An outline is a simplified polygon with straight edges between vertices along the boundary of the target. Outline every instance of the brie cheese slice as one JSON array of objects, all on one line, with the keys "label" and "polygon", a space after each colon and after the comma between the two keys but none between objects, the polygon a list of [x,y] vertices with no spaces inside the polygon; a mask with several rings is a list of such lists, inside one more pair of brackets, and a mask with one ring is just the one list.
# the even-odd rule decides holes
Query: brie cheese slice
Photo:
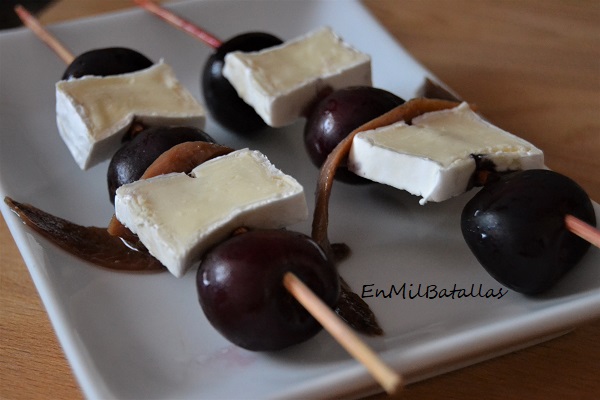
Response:
[{"label": "brie cheese slice", "polygon": [[348,161],[348,168],[357,175],[407,191],[415,195],[422,196],[420,203],[424,204],[429,201],[439,202],[461,194],[468,190],[471,179],[476,169],[476,157],[491,163],[496,171],[505,171],[544,168],[543,152],[530,143],[487,122],[470,109],[466,102],[452,109],[427,113],[413,120],[411,125],[401,122],[373,130],[358,133],[354,138]]},{"label": "brie cheese slice", "polygon": [[124,185],[116,191],[115,212],[117,219],[137,235],[146,248],[177,277],[181,276],[198,261],[206,250],[224,239],[239,227],[258,228],[282,228],[304,220],[309,216],[303,188],[296,180],[274,167],[261,152],[244,149],[204,162],[195,168],[190,176],[184,173],[168,174]]},{"label": "brie cheese slice", "polygon": [[171,68],[162,61],[146,69],[130,73],[103,77],[91,76],[59,81],[56,85],[56,116],[59,133],[80,168],[85,170],[112,156],[121,144],[121,140],[135,118],[145,125],[150,126],[184,125],[203,128],[205,121],[205,110],[188,91],[178,81]]},{"label": "brie cheese slice", "polygon": [[322,28],[290,41],[256,52],[232,52],[226,55],[223,73],[244,101],[253,107],[269,126],[280,127],[291,124],[301,116],[324,88],[336,89],[356,85],[368,86],[372,85],[370,56],[355,49],[346,43],[329,28]]}]

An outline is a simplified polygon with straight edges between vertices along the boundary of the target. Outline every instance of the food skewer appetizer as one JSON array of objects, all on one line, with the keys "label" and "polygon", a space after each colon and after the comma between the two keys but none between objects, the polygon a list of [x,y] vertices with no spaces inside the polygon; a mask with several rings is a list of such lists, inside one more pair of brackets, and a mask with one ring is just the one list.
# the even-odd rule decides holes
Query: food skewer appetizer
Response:
[{"label": "food skewer appetizer", "polygon": [[329,27],[322,27],[287,41],[280,45],[253,52],[243,51],[230,52],[225,57],[223,74],[235,88],[239,96],[248,104],[252,106],[269,127],[282,127],[290,125],[310,112],[312,105],[325,93],[347,87],[372,85],[371,57],[355,48],[346,42]]},{"label": "food skewer appetizer", "polygon": [[[372,85],[370,56],[355,49],[345,42],[328,27],[323,27],[291,40],[268,45],[262,42],[254,47],[233,45],[242,37],[249,42],[261,42],[258,38],[263,33],[247,33],[222,43],[204,30],[148,0],[135,0],[136,4],[214,48],[216,52],[206,63],[203,73],[203,89],[208,107],[216,109],[226,107],[231,109],[218,113],[215,119],[239,119],[237,112],[233,112],[230,105],[240,102],[250,106],[269,127],[287,126],[300,118],[309,115],[316,100],[334,90],[354,86],[368,87]],[[234,103],[230,97],[236,98]],[[223,83],[218,85],[214,81]]]},{"label": "food skewer appetizer", "polygon": [[[32,28],[33,32],[68,64],[61,81],[57,82],[57,125],[62,138],[81,168],[85,169],[112,155],[107,174],[109,200],[114,203],[115,190],[123,184],[138,180],[149,165],[163,152],[174,145],[187,141],[215,141],[201,129],[204,125],[204,110],[178,82],[169,67],[161,61],[157,66],[143,55],[131,49],[114,47],[91,50],[75,57],[21,5],[15,7],[16,12],[26,26]],[[169,126],[173,124],[186,126]]]},{"label": "food skewer appetizer", "polygon": [[[290,44],[291,48],[278,46],[282,41],[278,38],[271,43],[272,35],[259,32],[245,33],[223,42],[197,26],[148,0],[134,0],[138,5],[178,28],[192,35],[212,47],[219,44],[204,66],[202,86],[207,105],[213,117],[223,125],[236,132],[246,132],[266,126],[263,119],[247,104],[241,99],[236,90],[224,75],[225,57],[232,53],[249,52],[274,49],[284,52],[296,52],[293,48],[297,43]],[[306,102],[307,97],[313,100],[326,93],[314,93],[313,90],[331,91],[331,87],[321,88],[321,78],[334,79],[336,87],[342,87],[352,82],[371,83],[370,57],[359,53],[345,44],[328,30],[323,30],[322,34],[306,35],[310,38],[301,38],[296,42],[306,42],[299,47],[307,46],[305,53],[315,53],[311,46],[325,46],[329,56],[343,54],[350,57],[349,68],[333,68],[334,72],[329,78],[322,70],[317,73],[323,76],[318,79],[308,78],[304,85],[291,84],[293,96],[283,95],[282,103],[293,104],[297,114],[299,110],[296,99],[299,94],[300,102]],[[356,90],[351,93],[364,94],[363,101],[354,109],[347,104],[356,98],[343,94],[341,99],[344,106],[333,116],[338,122],[319,129],[311,137],[310,141],[319,147],[321,139],[329,142],[329,149],[333,148],[332,140],[339,140],[343,128],[352,128],[377,116],[382,109],[385,111],[405,101],[386,91],[374,89],[370,86],[355,86]],[[337,311],[339,315],[356,329],[371,335],[378,335],[382,333],[373,314],[366,303],[352,291],[349,285],[342,280],[342,298],[349,307],[338,307]],[[312,106],[304,111],[308,114],[324,114],[328,111],[326,107],[312,111]],[[338,253],[342,259],[348,251],[342,244]],[[311,40],[311,36],[323,36],[325,40]],[[358,57],[359,63],[355,63],[352,59]],[[346,72],[352,81],[347,81]],[[334,48],[333,54],[328,48]],[[302,59],[302,63],[306,65],[306,60]],[[323,120],[315,117],[319,121]]]},{"label": "food skewer appetizer", "polygon": [[[338,275],[333,265],[319,248],[306,236],[283,230],[270,229],[237,233],[230,239],[224,241],[205,256],[198,271],[197,283],[202,307],[212,324],[227,338],[234,343],[251,350],[276,350],[311,338],[320,328],[293,305],[282,291],[285,284],[299,301],[308,302],[319,310],[335,305],[339,291]],[[338,317],[331,313],[326,316],[321,316],[322,311],[312,310],[327,329],[333,330],[337,340],[354,356],[365,365],[386,390],[392,393],[397,390],[401,382],[400,376],[388,367],[369,348],[358,350],[354,347],[361,340]],[[57,226],[53,223],[54,217],[45,215],[29,206],[19,204],[9,199],[4,200],[30,226],[48,236],[42,224],[48,224],[51,231],[49,238],[53,240]],[[316,300],[313,294],[311,300],[304,300],[305,288],[298,288],[298,281],[290,273],[300,275],[314,286],[320,287],[319,281],[330,282],[318,293],[329,300],[326,304]],[[230,246],[248,246],[247,240],[261,234],[257,243],[249,246],[263,258],[261,262],[253,262],[246,252],[229,251]],[[237,160],[252,159],[253,155],[243,152],[232,153],[232,159],[236,161],[231,167],[238,172],[249,167],[247,161],[235,168]],[[166,152],[165,158],[173,158],[166,153],[177,153],[184,147],[200,146],[201,148],[219,146],[209,143],[187,142]],[[155,178],[149,178],[147,185],[156,185],[173,179],[174,175],[160,175]],[[230,259],[236,254],[243,256],[237,264],[214,260],[219,252]],[[119,196],[126,196],[132,183],[117,190],[117,210],[121,210]],[[269,327],[268,334],[257,334],[257,329]],[[275,238],[275,242],[264,243],[264,235]],[[229,327],[218,321],[234,321],[234,327]],[[212,168],[217,178],[222,176],[222,168],[216,170]],[[212,161],[222,164],[230,160],[217,158]],[[115,260],[120,269],[127,260]],[[265,185],[256,186],[253,181],[249,183],[260,191]],[[262,307],[247,309],[258,301]],[[231,273],[223,274],[224,268],[231,269]],[[205,163],[205,169],[216,166]],[[275,322],[264,325],[264,319]],[[200,175],[202,164],[195,170]],[[222,312],[222,307],[229,307],[227,312]],[[278,257],[268,252],[275,250]],[[333,317],[338,321],[326,321]],[[265,247],[259,252],[257,246]],[[234,284],[241,279],[243,284]],[[226,204],[228,199],[220,198]],[[245,268],[238,268],[241,262]],[[157,160],[157,164],[161,164],[163,160]],[[210,300],[216,296],[217,302]],[[249,174],[243,174],[246,180]],[[218,273],[212,273],[214,267]],[[156,189],[151,192],[156,196]],[[106,257],[113,257],[109,252]],[[224,277],[230,281],[223,281]]]},{"label": "food skewer appetizer", "polygon": [[[534,169],[497,171],[496,166],[481,162],[482,155],[473,158],[473,168],[468,174],[472,177],[466,182],[457,184],[444,193],[441,200],[464,192],[474,186],[484,186],[465,207],[461,220],[463,235],[469,247],[482,265],[496,280],[518,292],[526,294],[538,294],[552,287],[562,276],[579,262],[592,243],[600,248],[600,232],[595,228],[596,218],[591,200],[577,184],[566,177],[543,168],[541,153],[534,148],[523,152],[525,164],[532,163]],[[332,151],[321,170],[318,185],[312,236],[319,245],[331,254],[333,250],[327,234],[328,218],[328,204],[334,177],[337,169],[353,153],[358,136],[399,124],[409,123],[441,113],[459,111],[467,105],[444,100],[414,99],[367,123],[353,131]],[[400,179],[395,186],[402,188],[407,179]],[[514,160],[509,162],[512,168],[516,165]],[[517,148],[513,143],[510,147],[513,151]],[[353,162],[358,163],[356,153]],[[412,194],[423,194],[420,190]]]},{"label": "food skewer appetizer", "polygon": [[281,44],[282,40],[277,37],[265,32],[250,32],[238,35],[226,41],[222,41],[206,31],[149,0],[133,0],[136,4],[196,38],[215,51],[208,59],[202,71],[202,80],[201,87],[207,108],[214,119],[224,127],[236,133],[249,134],[263,129],[267,126],[262,119],[254,110],[239,97],[235,89],[223,75],[224,59],[229,52],[238,50],[247,51],[255,51]]},{"label": "food skewer appetizer", "polygon": [[[182,125],[203,129],[205,121],[205,110],[192,95],[177,79],[172,68],[161,60],[155,64],[148,60],[142,55],[131,50],[120,48],[109,48],[89,51],[71,61],[62,79],[56,85],[56,119],[59,133],[80,168],[85,170],[112,156],[121,145],[121,141],[129,131],[137,126],[157,126]],[[65,47],[54,38],[22,7],[16,7],[17,12],[27,26],[34,26],[34,31],[44,42],[57,47],[57,52],[65,54]],[[72,56],[64,56],[64,60],[70,60]]]},{"label": "food skewer appetizer", "polygon": [[[42,212],[30,206],[18,203],[7,197],[4,201],[29,225],[62,247],[87,260],[105,267],[127,270],[128,266],[122,264],[131,264],[132,269],[142,269],[145,261],[148,265],[148,270],[156,270],[157,263],[146,260],[145,246],[151,243],[142,241],[143,246],[132,252],[127,251],[122,254],[109,254],[112,246],[123,248],[121,244],[116,243],[103,232],[101,228],[81,227]],[[339,287],[337,271],[332,267],[329,272],[334,278],[338,289],[329,294],[330,302],[326,305],[321,301],[304,286],[298,278],[289,271],[279,277],[279,282],[269,282],[284,287],[285,276],[285,286],[294,297],[303,298],[307,296],[312,296],[310,300],[302,300],[311,306],[311,312],[318,314],[318,319],[329,329],[333,329],[337,340],[354,356],[360,361],[364,363],[367,368],[389,393],[394,393],[401,384],[400,376],[384,364],[373,351],[363,344],[356,350],[357,343],[362,343],[360,339],[334,314],[330,313],[323,317],[323,308],[333,307],[337,301]],[[279,218],[271,212],[267,218],[259,216],[254,219],[260,219],[260,224],[266,223],[266,227],[271,227],[272,223],[281,224],[284,218],[283,226],[300,217],[298,213],[306,215],[306,206],[299,207],[298,202],[294,200],[293,207],[285,207],[277,206],[274,210],[278,212]],[[307,339],[315,334],[318,329],[313,328],[307,333],[300,336],[294,336],[282,335],[287,338],[283,345],[275,348],[285,347]],[[186,145],[198,145],[202,147],[220,147],[212,143],[202,142],[187,142]],[[90,241],[84,251],[80,250],[78,242],[81,239]],[[269,185],[259,184],[253,185],[253,189],[258,190],[262,193]],[[259,164],[270,171],[274,168],[265,164],[265,160],[258,159]],[[247,151],[241,151],[236,154],[234,158],[244,158],[239,154],[251,154]],[[61,229],[66,226],[72,234],[61,234]],[[225,179],[225,181],[239,185],[239,181]],[[252,222],[246,217],[243,221],[252,226]],[[144,184],[150,180],[145,180],[140,183],[134,183],[129,185]],[[276,178],[278,185],[282,180],[280,176]],[[121,204],[118,200],[116,205],[118,211]],[[184,164],[188,165],[193,161],[185,160]],[[262,350],[262,348],[246,347],[255,350]],[[291,196],[297,198],[296,190]],[[332,316],[337,321],[328,321]],[[281,204],[281,199],[277,197],[277,202]],[[282,232],[274,231],[277,236]],[[247,169],[247,164],[241,169]],[[115,191],[122,192],[124,188]],[[263,293],[265,288],[259,288]],[[216,166],[213,170],[220,170]],[[290,300],[283,300],[285,304]],[[25,15],[22,9],[20,14]],[[164,178],[170,179],[172,175]],[[223,170],[228,170],[226,165]],[[142,257],[137,257],[138,252]],[[158,179],[164,179],[161,175]],[[251,331],[246,335],[252,335]],[[290,266],[288,261],[285,265]],[[221,179],[220,175],[216,178]]]},{"label": "food skewer appetizer", "polygon": [[[124,145],[111,161],[108,173],[109,189],[111,201],[113,201],[114,191],[119,185],[126,182],[130,182],[140,177],[136,174],[148,167],[146,163],[141,163],[139,157],[119,157],[124,153],[134,153],[138,150],[144,150],[148,156],[148,153],[157,154],[157,149],[164,150],[171,141],[167,141],[163,138],[168,134],[171,139],[173,129],[168,129],[167,133],[162,129],[159,141],[159,145],[153,145],[150,151],[146,145],[155,141],[151,139],[150,130],[145,130],[140,133],[137,138]],[[354,294],[348,286],[343,282],[342,289],[343,295],[339,305],[336,311],[356,329],[371,335],[377,335],[383,333],[377,324],[373,314],[364,301]],[[111,223],[109,227],[109,233],[118,232],[123,232],[119,225]],[[143,149],[139,148],[136,142],[141,142],[145,145]],[[132,169],[137,171],[135,175],[131,172]],[[127,162],[133,158],[135,163]],[[147,161],[148,157],[142,157]],[[197,140],[203,140],[202,137]]]},{"label": "food skewer appetizer", "polygon": [[[192,140],[189,135],[194,135],[197,140],[212,142],[211,138],[203,132],[190,131],[189,127],[182,132],[180,128],[174,127],[163,128],[159,127],[142,130],[133,140],[122,145],[112,158],[107,173],[110,200],[114,202],[114,196],[117,188],[125,183],[130,183],[138,180],[149,165],[157,156],[177,142]],[[361,298],[352,292],[349,286],[342,279],[342,300],[335,311],[356,329],[370,335],[378,335],[382,333],[371,310]],[[109,233],[116,235],[127,233],[114,217],[109,226]],[[132,154],[136,154],[144,151],[144,157],[131,157]]]},{"label": "food skewer appetizer", "polygon": [[[177,28],[195,37],[215,50],[204,66],[202,86],[207,105],[213,116],[224,126],[236,132],[253,131],[251,120],[257,123],[256,127],[277,126],[292,122],[302,114],[307,119],[304,130],[304,139],[306,151],[316,167],[320,168],[330,152],[349,132],[361,125],[403,103],[403,99],[390,92],[371,86],[370,58],[366,55],[356,51],[327,29],[318,30],[284,44],[280,39],[269,43],[269,34],[254,32],[243,34],[223,42],[207,31],[149,0],[133,0],[136,4]],[[355,184],[368,182],[341,168],[335,178],[347,183]],[[239,96],[240,91],[261,109],[262,117]],[[312,63],[310,75],[295,69]],[[271,78],[278,70],[285,71],[285,76]],[[230,76],[237,76],[236,89],[229,80]],[[339,66],[323,65],[324,59],[328,65],[336,61]],[[228,67],[226,57],[231,60]],[[430,87],[439,88],[431,83]],[[282,82],[276,85],[271,82]]]}]

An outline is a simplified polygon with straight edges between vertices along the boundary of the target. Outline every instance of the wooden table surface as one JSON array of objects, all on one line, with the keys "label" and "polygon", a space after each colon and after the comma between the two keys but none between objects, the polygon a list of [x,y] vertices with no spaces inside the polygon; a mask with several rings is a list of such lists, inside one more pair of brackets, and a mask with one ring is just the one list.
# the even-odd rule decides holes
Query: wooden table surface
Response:
[{"label": "wooden table surface", "polygon": [[[380,21],[418,60],[466,99],[474,103],[495,124],[532,142],[545,151],[548,166],[571,177],[581,184],[595,202],[600,200],[600,47],[600,2],[596,0],[559,1],[555,0],[365,0],[366,4]],[[600,321],[595,321],[555,340],[415,384],[407,387],[400,397],[406,399],[475,399],[591,399],[600,397]],[[2,218],[0,225],[0,399],[76,399],[82,396],[13,239]],[[40,15],[41,22],[50,23],[131,7],[130,0],[59,0]]]}]

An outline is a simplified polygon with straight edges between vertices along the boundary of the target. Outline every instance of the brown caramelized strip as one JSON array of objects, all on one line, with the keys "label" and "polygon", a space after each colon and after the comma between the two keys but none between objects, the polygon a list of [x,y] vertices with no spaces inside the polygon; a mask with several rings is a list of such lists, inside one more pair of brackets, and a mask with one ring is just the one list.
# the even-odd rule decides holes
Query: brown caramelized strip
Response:
[{"label": "brown caramelized strip", "polygon": [[[188,142],[182,143],[173,147],[162,154],[149,166],[140,179],[146,179],[161,175],[180,172],[187,173],[191,172],[195,167],[213,158],[227,154],[233,151],[231,148],[213,143],[199,141],[195,142]],[[110,235],[120,237],[129,242],[135,242],[138,240],[136,235],[120,223],[114,215],[109,223],[107,230]]]},{"label": "brown caramelized strip", "polygon": [[[28,226],[61,248],[83,260],[108,269],[123,271],[166,271],[165,267],[151,255],[147,251],[139,242],[138,238],[113,217],[109,228],[91,227],[80,226],[64,219],[52,215],[30,205],[19,203],[6,196],[5,202],[21,219]],[[189,172],[196,166],[209,159],[229,153],[232,149],[211,143],[201,142],[190,142],[176,146],[162,155],[148,168],[143,177],[146,178],[172,172]]]},{"label": "brown caramelized strip", "polygon": [[396,122],[403,121],[410,123],[412,119],[428,112],[437,111],[456,107],[460,103],[452,101],[422,98],[418,98],[409,101],[397,107],[375,119],[366,123],[353,131],[343,140],[334,149],[329,155],[321,168],[316,191],[316,203],[313,217],[312,230],[312,237],[324,250],[331,257],[333,252],[328,236],[328,206],[334,177],[337,169],[346,159],[351,148],[354,136],[360,132],[374,129],[392,124]]},{"label": "brown caramelized strip", "polygon": [[109,235],[105,228],[81,226],[47,213],[30,205],[17,202],[6,196],[4,201],[21,219],[25,224],[61,248],[83,260],[96,265],[113,270],[126,271],[144,271],[161,272],[166,270],[161,263],[145,251],[140,251],[127,247],[120,238]]},{"label": "brown caramelized strip", "polygon": [[152,177],[169,173],[178,172],[190,173],[194,168],[208,160],[231,153],[234,149],[213,143],[199,141],[195,142],[190,142],[182,143],[173,147],[162,154],[151,164],[140,179],[147,179]]}]

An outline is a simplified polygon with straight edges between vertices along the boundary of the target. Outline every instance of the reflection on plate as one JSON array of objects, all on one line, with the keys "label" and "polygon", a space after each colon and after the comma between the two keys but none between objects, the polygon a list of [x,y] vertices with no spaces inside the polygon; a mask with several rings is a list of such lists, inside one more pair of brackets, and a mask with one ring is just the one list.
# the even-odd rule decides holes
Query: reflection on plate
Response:
[{"label": "reflection on plate", "polygon": [[[168,274],[140,276],[101,270],[81,263],[25,229],[3,204],[2,210],[84,392],[88,398],[276,398],[355,395],[378,389],[369,375],[324,332],[308,342],[282,352],[270,354],[248,352],[230,345],[207,323],[197,303],[193,272],[178,280]],[[460,213],[469,194],[444,203],[420,206],[416,197],[381,185],[355,186],[336,183],[332,195],[330,239],[349,244],[354,255],[340,266],[341,274],[375,311],[387,335],[366,341],[412,382],[543,340],[600,315],[600,253],[593,248],[578,267],[552,291],[538,298],[528,298],[503,288],[479,266],[462,239],[459,226]],[[83,225],[105,226],[112,213],[105,185],[106,162],[84,173],[77,167],[59,137],[54,122],[54,84],[66,66],[27,30],[14,30],[0,34],[0,193]],[[327,24],[357,48],[373,55],[374,84],[406,98],[412,98],[428,73],[388,35],[359,3],[346,1],[237,1],[186,2],[173,6],[178,12],[224,39],[248,30],[270,31],[286,40]],[[192,38],[138,9],[125,12],[53,26],[49,29],[76,54],[90,49],[117,45],[134,48],[155,60],[163,58],[173,66],[182,83],[200,99],[199,72],[210,50]],[[302,146],[302,123],[245,139],[229,133],[209,121],[207,131],[223,144],[237,148],[249,147],[264,152],[277,167],[297,178],[312,194],[317,174]],[[310,220],[293,228],[309,233]]]}]

